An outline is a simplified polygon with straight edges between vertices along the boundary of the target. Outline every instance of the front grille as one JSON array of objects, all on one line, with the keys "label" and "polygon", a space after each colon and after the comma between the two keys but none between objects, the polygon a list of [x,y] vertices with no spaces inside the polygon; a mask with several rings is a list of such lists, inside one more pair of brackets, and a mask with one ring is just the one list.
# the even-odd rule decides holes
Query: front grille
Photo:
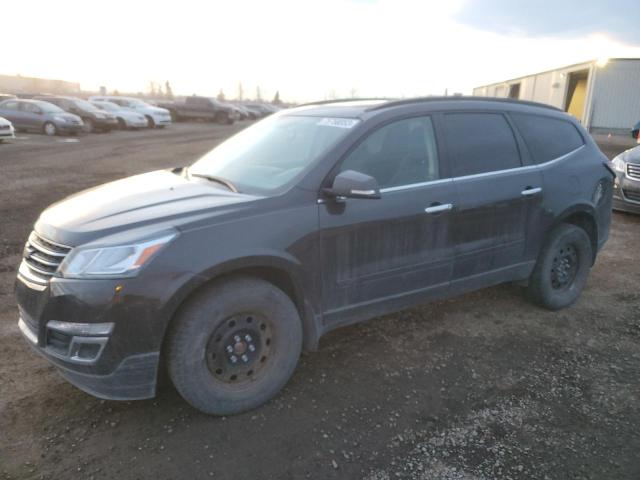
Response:
[{"label": "front grille", "polygon": [[46,282],[57,270],[59,266],[72,248],[65,246],[46,240],[34,231],[30,235],[24,250],[24,262],[32,275],[38,279]]},{"label": "front grille", "polygon": [[625,198],[634,202],[640,202],[640,192],[637,192],[626,189],[623,189],[623,193]]},{"label": "front grille", "polygon": [[627,164],[627,175],[628,177],[633,179],[640,180],[640,164]]}]

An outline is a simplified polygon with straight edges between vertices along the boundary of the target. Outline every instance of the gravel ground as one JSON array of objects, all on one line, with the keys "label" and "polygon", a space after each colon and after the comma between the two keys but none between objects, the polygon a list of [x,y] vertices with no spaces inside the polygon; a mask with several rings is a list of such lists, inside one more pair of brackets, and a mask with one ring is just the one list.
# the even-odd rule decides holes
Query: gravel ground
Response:
[{"label": "gravel ground", "polygon": [[[369,480],[404,479],[640,479],[640,261],[640,217],[615,213],[610,241],[600,255],[579,303],[568,309],[552,313],[530,305],[516,285],[499,286],[341,329],[323,338],[319,352],[305,354],[292,380],[275,400],[252,412],[228,418],[206,417],[185,404],[171,387],[164,387],[155,400],[132,402],[100,401],[70,386],[19,337],[13,283],[22,245],[39,212],[49,204],[77,190],[135,173],[189,163],[243,125],[177,124],[163,131],[115,133],[57,140],[37,135],[22,135],[12,144],[0,147],[0,479],[153,479],[194,478],[240,479],[357,478]],[[624,145],[603,138],[602,148],[610,158]]]}]

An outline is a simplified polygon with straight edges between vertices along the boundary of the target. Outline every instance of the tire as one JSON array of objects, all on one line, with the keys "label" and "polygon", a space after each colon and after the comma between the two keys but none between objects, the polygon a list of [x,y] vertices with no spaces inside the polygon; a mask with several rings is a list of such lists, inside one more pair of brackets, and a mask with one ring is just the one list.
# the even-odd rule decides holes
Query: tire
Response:
[{"label": "tire", "polygon": [[146,115],[146,117],[148,121],[148,128],[152,129],[156,127],[156,125],[154,119],[150,115]]},{"label": "tire", "polygon": [[571,224],[561,224],[551,231],[539,256],[529,281],[528,290],[529,297],[536,303],[550,310],[558,310],[569,306],[575,302],[584,288],[593,260],[593,250],[590,238],[583,229]]},{"label": "tire", "polygon": [[181,310],[170,329],[166,347],[169,377],[182,397],[195,408],[207,414],[222,415],[236,414],[258,407],[276,395],[287,382],[295,369],[302,347],[302,327],[297,308],[286,294],[270,283],[250,277],[233,277],[222,282],[215,283],[198,292]]},{"label": "tire", "polygon": [[127,125],[123,118],[119,117],[118,119],[117,117],[118,127],[121,130],[125,130],[127,129]]},{"label": "tire", "polygon": [[231,120],[229,116],[226,112],[221,112],[217,114],[216,113],[215,119],[216,123],[223,124],[229,124],[230,120]]},{"label": "tire", "polygon": [[96,131],[95,126],[93,120],[90,118],[83,118],[84,127],[83,128],[84,132],[88,133],[92,133]]},{"label": "tire", "polygon": [[54,136],[58,134],[58,132],[57,128],[55,124],[51,122],[46,122],[43,126],[43,131],[46,135],[50,136]]}]

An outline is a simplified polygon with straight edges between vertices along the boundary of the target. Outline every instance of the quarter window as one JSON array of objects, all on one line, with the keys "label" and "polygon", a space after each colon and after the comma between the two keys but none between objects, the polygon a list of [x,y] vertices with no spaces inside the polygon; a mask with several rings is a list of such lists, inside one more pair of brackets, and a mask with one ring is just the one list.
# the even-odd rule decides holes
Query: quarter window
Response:
[{"label": "quarter window", "polygon": [[430,117],[416,117],[397,121],[382,127],[370,134],[342,163],[339,171],[354,170],[372,176],[377,180],[381,188],[385,188],[419,183],[439,179],[439,171],[437,150],[433,125]]},{"label": "quarter window", "polygon": [[477,113],[454,113],[445,115],[445,133],[454,176],[462,176],[509,169],[520,167],[521,163],[518,147],[512,130],[504,116],[499,113]]},{"label": "quarter window", "polygon": [[525,114],[510,114],[525,142],[532,156],[535,163],[543,163],[562,156],[575,150],[584,144],[584,140],[574,125],[567,121],[549,117]]}]

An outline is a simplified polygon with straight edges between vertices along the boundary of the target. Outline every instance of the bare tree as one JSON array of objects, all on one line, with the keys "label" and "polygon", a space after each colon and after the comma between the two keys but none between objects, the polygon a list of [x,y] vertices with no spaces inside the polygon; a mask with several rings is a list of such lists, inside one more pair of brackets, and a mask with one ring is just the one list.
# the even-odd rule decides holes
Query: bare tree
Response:
[{"label": "bare tree", "polygon": [[167,80],[165,84],[165,95],[167,99],[173,100],[173,94],[172,89],[168,80]]},{"label": "bare tree", "polygon": [[237,99],[242,102],[244,93],[243,87],[241,82],[238,83]]},{"label": "bare tree", "polygon": [[256,88],[256,99],[257,101],[261,101],[262,99],[260,86],[258,85]]},{"label": "bare tree", "polygon": [[222,88],[221,87],[217,96],[217,99],[220,101],[225,101],[225,95]]},{"label": "bare tree", "polygon": [[350,91],[350,97],[352,98],[356,98],[358,93],[357,89],[354,87],[352,87]]}]

